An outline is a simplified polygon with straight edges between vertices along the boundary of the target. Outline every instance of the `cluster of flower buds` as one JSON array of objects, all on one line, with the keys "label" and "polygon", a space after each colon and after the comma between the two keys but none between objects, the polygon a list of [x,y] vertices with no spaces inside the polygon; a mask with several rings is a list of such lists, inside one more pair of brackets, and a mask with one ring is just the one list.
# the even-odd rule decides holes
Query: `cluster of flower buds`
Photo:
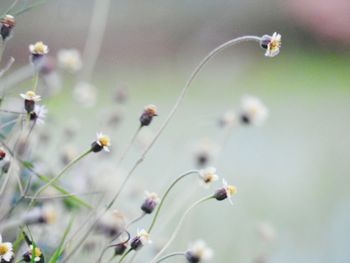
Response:
[{"label": "cluster of flower buds", "polygon": [[149,126],[153,119],[153,117],[158,116],[157,107],[154,105],[147,105],[144,109],[144,110],[139,119],[141,124],[141,126]]},{"label": "cluster of flower buds", "polygon": [[104,150],[107,152],[108,152],[111,150],[109,149],[110,145],[110,141],[109,137],[101,133],[97,133],[97,137],[96,141],[94,141],[91,145],[91,151],[95,152],[96,153],[101,151]]},{"label": "cluster of flower buds", "polygon": [[15,19],[12,15],[6,14],[0,21],[0,34],[2,38],[3,41],[7,40],[11,35],[13,29],[15,25],[16,24]]},{"label": "cluster of flower buds", "polygon": [[150,214],[154,211],[155,207],[159,204],[160,200],[159,196],[156,193],[152,192],[147,192],[145,193],[146,197],[141,207],[141,209],[144,213],[149,214]]}]

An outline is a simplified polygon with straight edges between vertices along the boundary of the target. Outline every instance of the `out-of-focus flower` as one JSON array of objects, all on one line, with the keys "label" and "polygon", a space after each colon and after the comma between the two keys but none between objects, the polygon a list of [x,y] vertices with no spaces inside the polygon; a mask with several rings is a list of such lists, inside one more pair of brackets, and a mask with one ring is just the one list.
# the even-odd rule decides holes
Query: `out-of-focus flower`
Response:
[{"label": "out-of-focus flower", "polygon": [[0,34],[3,40],[4,41],[8,39],[11,35],[13,27],[14,28],[16,21],[15,23],[15,19],[12,15],[6,14],[0,21]]},{"label": "out-of-focus flower", "polygon": [[123,232],[125,230],[126,224],[124,215],[121,212],[117,211],[108,211],[99,221],[97,224],[96,229],[97,231],[105,234],[108,236],[112,237],[117,236]]},{"label": "out-of-focus flower", "polygon": [[93,142],[91,148],[93,152],[100,152],[102,150],[106,150],[104,151],[108,152],[110,151],[109,146],[110,148],[110,138],[102,133],[100,132],[101,133],[97,133],[97,140]]},{"label": "out-of-focus flower", "polygon": [[48,54],[49,51],[48,46],[43,43],[44,42],[39,41],[34,44],[29,45],[29,52],[30,50],[31,54],[36,55],[44,55]]},{"label": "out-of-focus flower", "polygon": [[153,119],[153,117],[158,116],[157,107],[154,105],[150,104],[150,105],[145,106],[143,113],[141,115],[139,121],[140,119],[141,126],[149,126]]},{"label": "out-of-focus flower", "polygon": [[51,224],[55,223],[57,215],[54,207],[50,205],[45,205],[42,207],[37,207],[33,209],[27,213],[23,216],[23,220],[24,224],[28,225],[35,224]]},{"label": "out-of-focus flower", "polygon": [[137,231],[137,235],[131,240],[130,245],[133,250],[137,250],[141,249],[144,245],[152,243],[152,242],[150,239],[149,233],[146,230],[142,229]]},{"label": "out-of-focus flower", "polygon": [[198,263],[204,261],[210,260],[213,256],[213,252],[212,249],[208,247],[204,241],[200,240],[197,241],[190,245],[189,249],[186,251],[185,256],[188,262],[191,263]]},{"label": "out-of-focus flower", "polygon": [[45,106],[43,105],[35,105],[34,112],[33,110],[30,114],[30,120],[34,121],[38,124],[40,125],[45,123],[45,119],[47,114],[47,110]]},{"label": "out-of-focus flower", "polygon": [[116,102],[121,104],[126,102],[128,98],[128,94],[127,89],[126,87],[120,87],[116,90],[115,99]]},{"label": "out-of-focus flower", "polygon": [[247,124],[261,125],[266,119],[268,116],[268,110],[266,107],[258,98],[250,96],[244,96],[241,101],[241,105],[240,118],[242,123]]},{"label": "out-of-focus flower", "polygon": [[44,261],[44,257],[39,247],[35,246],[34,248],[33,245],[30,245],[28,251],[26,251],[23,255],[23,261],[26,262],[32,262],[32,258],[34,257],[34,262],[43,263]]},{"label": "out-of-focus flower", "polygon": [[157,205],[159,204],[160,200],[159,196],[156,193],[152,192],[148,192],[146,191],[145,193],[146,197],[141,207],[141,210],[148,214],[151,214]]},{"label": "out-of-focus flower", "polygon": [[235,111],[231,110],[228,110],[220,117],[219,121],[219,125],[222,127],[234,127],[236,125],[237,121],[237,117]]},{"label": "out-of-focus flower", "polygon": [[194,151],[194,155],[196,163],[198,167],[203,167],[207,166],[218,153],[218,152],[220,148],[218,144],[211,140],[207,138],[202,138],[195,146]]},{"label": "out-of-focus flower", "polygon": [[0,234],[0,262],[10,262],[12,259],[14,255],[12,243],[8,242],[3,242],[2,237]]},{"label": "out-of-focus flower", "polygon": [[269,57],[273,57],[279,54],[281,45],[281,35],[276,32],[271,36],[267,35],[262,36],[260,43],[261,47],[265,49],[266,49],[265,56]]},{"label": "out-of-focus flower", "polygon": [[120,243],[114,246],[114,255],[123,255],[126,250],[128,247],[128,243],[126,242],[122,243]]},{"label": "out-of-focus flower", "polygon": [[35,107],[35,103],[41,100],[41,96],[37,95],[34,91],[28,91],[24,94],[20,94],[20,95],[24,100],[24,107],[28,114],[34,111]]},{"label": "out-of-focus flower", "polygon": [[262,241],[266,242],[267,243],[273,242],[276,239],[277,235],[275,228],[270,224],[265,222],[262,222],[257,225],[257,232]]},{"label": "out-of-focus flower", "polygon": [[237,193],[237,189],[235,186],[227,184],[226,180],[224,178],[223,181],[223,187],[219,189],[215,192],[214,197],[216,200],[221,201],[227,199],[233,205],[231,197],[235,194]]},{"label": "out-of-focus flower", "polygon": [[216,173],[216,168],[212,167],[208,167],[208,168],[200,170],[199,172],[199,176],[201,180],[201,184],[205,186],[209,186],[211,183],[217,180],[218,180],[218,175]]},{"label": "out-of-focus flower", "polygon": [[82,68],[82,63],[80,53],[77,49],[63,49],[59,51],[58,50],[57,57],[58,63],[61,68],[71,73],[74,73],[78,71]]},{"label": "out-of-focus flower", "polygon": [[91,107],[95,105],[96,101],[97,92],[96,87],[86,82],[79,82],[75,87],[73,91],[73,95],[74,99],[84,107]]}]

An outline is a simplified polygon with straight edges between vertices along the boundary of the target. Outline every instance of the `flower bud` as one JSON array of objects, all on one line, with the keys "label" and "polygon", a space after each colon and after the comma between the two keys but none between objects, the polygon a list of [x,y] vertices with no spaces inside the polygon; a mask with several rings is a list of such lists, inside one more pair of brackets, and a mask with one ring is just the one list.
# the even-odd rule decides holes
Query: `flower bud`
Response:
[{"label": "flower bud", "polygon": [[9,37],[11,36],[12,29],[14,28],[15,24],[15,20],[13,16],[8,14],[6,16],[0,20],[0,34],[2,38],[3,42],[4,41]]},{"label": "flower bud", "polygon": [[221,201],[227,199],[228,199],[231,204],[232,204],[232,202],[231,197],[238,192],[236,187],[232,185],[228,185],[226,181],[226,180],[223,179],[223,187],[219,189],[215,192],[213,196],[216,200]]},{"label": "flower bud", "polygon": [[157,205],[160,201],[160,199],[156,193],[152,193],[146,192],[146,198],[143,203],[141,207],[142,211],[146,213],[147,214],[151,214]]},{"label": "flower bud", "polygon": [[128,243],[126,242],[124,243],[118,244],[114,246],[114,255],[120,255],[124,254],[124,253],[128,246]]},{"label": "flower bud", "polygon": [[143,112],[139,119],[141,124],[141,126],[149,126],[152,121],[154,116],[158,116],[157,109],[155,105],[149,105],[145,107]]},{"label": "flower bud", "polygon": [[137,232],[137,235],[131,240],[130,245],[133,250],[138,250],[142,248],[145,244],[150,243],[151,243],[151,240],[149,239],[149,235],[147,231],[143,229],[143,230]]}]

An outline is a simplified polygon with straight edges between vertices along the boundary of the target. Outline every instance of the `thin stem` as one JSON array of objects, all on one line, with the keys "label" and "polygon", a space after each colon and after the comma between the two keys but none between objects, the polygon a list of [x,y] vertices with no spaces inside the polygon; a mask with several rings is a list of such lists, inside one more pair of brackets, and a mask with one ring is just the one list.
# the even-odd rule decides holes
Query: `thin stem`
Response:
[{"label": "thin stem", "polygon": [[34,203],[36,198],[46,189],[52,184],[54,184],[66,171],[90,153],[93,151],[90,148],[89,150],[85,152],[71,161],[71,162],[64,167],[61,172],[54,177],[46,184],[39,189],[34,195],[29,205],[29,208],[31,208]]},{"label": "thin stem", "polygon": [[126,225],[126,229],[128,228],[133,224],[137,222],[143,218],[146,214],[147,213],[142,213],[142,214],[138,216],[132,220]]},{"label": "thin stem", "polygon": [[117,164],[117,167],[119,167],[122,162],[125,158],[127,154],[131,148],[135,141],[139,133],[143,126],[140,125],[134,134],[131,140],[127,146],[126,148],[121,155],[121,156]]},{"label": "thin stem", "polygon": [[159,257],[169,246],[175,238],[179,231],[184,221],[188,215],[191,211],[193,209],[198,205],[204,202],[213,198],[212,194],[211,196],[202,198],[191,205],[185,212],[179,221],[174,231],[169,239],[162,249],[158,252],[156,256],[152,259],[151,263],[154,263],[158,261],[156,261]]},{"label": "thin stem", "polygon": [[154,263],[158,263],[165,260],[166,259],[171,258],[169,257],[180,256],[184,256],[185,254],[185,252],[173,252],[175,253],[171,253],[161,258]]},{"label": "thin stem", "polygon": [[126,257],[133,249],[130,248],[125,254],[124,252],[124,254],[120,259],[118,262],[119,263],[121,263]]},{"label": "thin stem", "polygon": [[37,71],[35,71],[33,78],[33,90],[35,93],[38,85],[39,76],[39,72]]},{"label": "thin stem", "polygon": [[[121,242],[117,244],[113,244],[105,247],[101,253],[100,258],[99,256],[98,263],[100,263],[101,262],[105,252],[110,248],[120,245],[124,244],[128,242],[129,242],[129,241],[131,237],[129,232],[125,230],[123,233],[127,233],[127,239],[122,242]],[[122,233],[120,234],[116,237],[116,239],[119,238]]]},{"label": "thin stem", "polygon": [[152,230],[158,217],[160,210],[161,209],[163,205],[165,200],[170,192],[177,183],[185,177],[191,174],[197,174],[200,172],[197,170],[191,170],[181,175],[169,186],[161,200],[156,210],[155,214],[149,227],[147,232],[150,233]]}]

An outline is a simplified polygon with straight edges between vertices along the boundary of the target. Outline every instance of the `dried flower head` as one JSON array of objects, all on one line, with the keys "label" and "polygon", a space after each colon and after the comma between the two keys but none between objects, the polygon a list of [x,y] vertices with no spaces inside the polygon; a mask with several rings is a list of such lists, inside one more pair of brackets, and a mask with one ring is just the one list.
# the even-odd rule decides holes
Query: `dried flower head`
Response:
[{"label": "dried flower head", "polygon": [[6,14],[0,21],[0,34],[3,40],[4,41],[10,37],[11,35],[12,29],[14,28],[16,21],[15,23],[15,19],[12,15]]},{"label": "dried flower head", "polygon": [[130,245],[133,250],[138,250],[140,249],[145,245],[153,242],[150,239],[149,233],[146,230],[142,229],[137,231],[137,235],[131,240]]},{"label": "dried flower head", "polygon": [[78,71],[82,68],[82,63],[80,53],[78,50],[74,49],[61,49],[57,54],[57,58],[59,66],[63,69],[71,73],[74,73]]},{"label": "dried flower head", "polygon": [[31,245],[30,244],[28,251],[26,251],[23,255],[23,261],[26,262],[32,262],[32,258],[34,257],[34,262],[43,263],[44,261],[44,257],[39,247]]},{"label": "dried flower head", "polygon": [[237,189],[235,186],[227,184],[226,180],[224,178],[223,181],[223,187],[219,189],[215,192],[214,197],[216,200],[221,201],[227,199],[233,205],[231,197],[235,194],[237,193]]},{"label": "dried flower head", "polygon": [[208,168],[200,170],[199,172],[199,176],[201,180],[201,184],[205,186],[209,186],[211,183],[217,180],[218,180],[218,175],[216,173],[216,168],[212,167],[208,167]]},{"label": "dried flower head", "polygon": [[29,45],[29,50],[32,55],[41,55],[39,56],[46,55],[49,51],[48,46],[46,45],[41,41],[40,41],[33,44]]},{"label": "dried flower head", "polygon": [[104,151],[108,152],[110,151],[109,146],[110,148],[110,138],[102,133],[100,132],[101,133],[97,133],[97,140],[93,142],[91,146],[91,150],[94,152],[100,152],[102,150],[106,150]]},{"label": "dried flower head", "polygon": [[0,262],[10,262],[12,259],[14,255],[12,243],[8,242],[3,242],[2,237],[0,234]]},{"label": "dried flower head", "polygon": [[151,214],[157,205],[159,204],[160,200],[159,196],[156,193],[152,192],[148,192],[146,191],[145,193],[146,197],[141,207],[142,211],[143,211],[148,214]]},{"label": "dried flower head", "polygon": [[141,126],[149,126],[153,119],[153,117],[158,116],[157,107],[154,105],[150,105],[152,104],[145,106],[144,110],[140,117],[140,120]]},{"label": "dried flower head", "polygon": [[265,49],[266,49],[265,56],[269,57],[273,57],[279,54],[281,46],[281,35],[276,32],[274,32],[272,36],[266,35],[262,36],[260,43],[261,47]]},{"label": "dried flower head", "polygon": [[208,247],[204,241],[200,240],[197,241],[190,245],[189,249],[186,251],[185,256],[188,262],[191,263],[198,263],[204,261],[209,260],[213,257],[213,253],[212,249]]},{"label": "dried flower head", "polygon": [[241,103],[240,119],[243,124],[249,124],[260,125],[265,121],[268,116],[268,110],[266,107],[258,98],[250,96],[246,96],[242,98]]}]

